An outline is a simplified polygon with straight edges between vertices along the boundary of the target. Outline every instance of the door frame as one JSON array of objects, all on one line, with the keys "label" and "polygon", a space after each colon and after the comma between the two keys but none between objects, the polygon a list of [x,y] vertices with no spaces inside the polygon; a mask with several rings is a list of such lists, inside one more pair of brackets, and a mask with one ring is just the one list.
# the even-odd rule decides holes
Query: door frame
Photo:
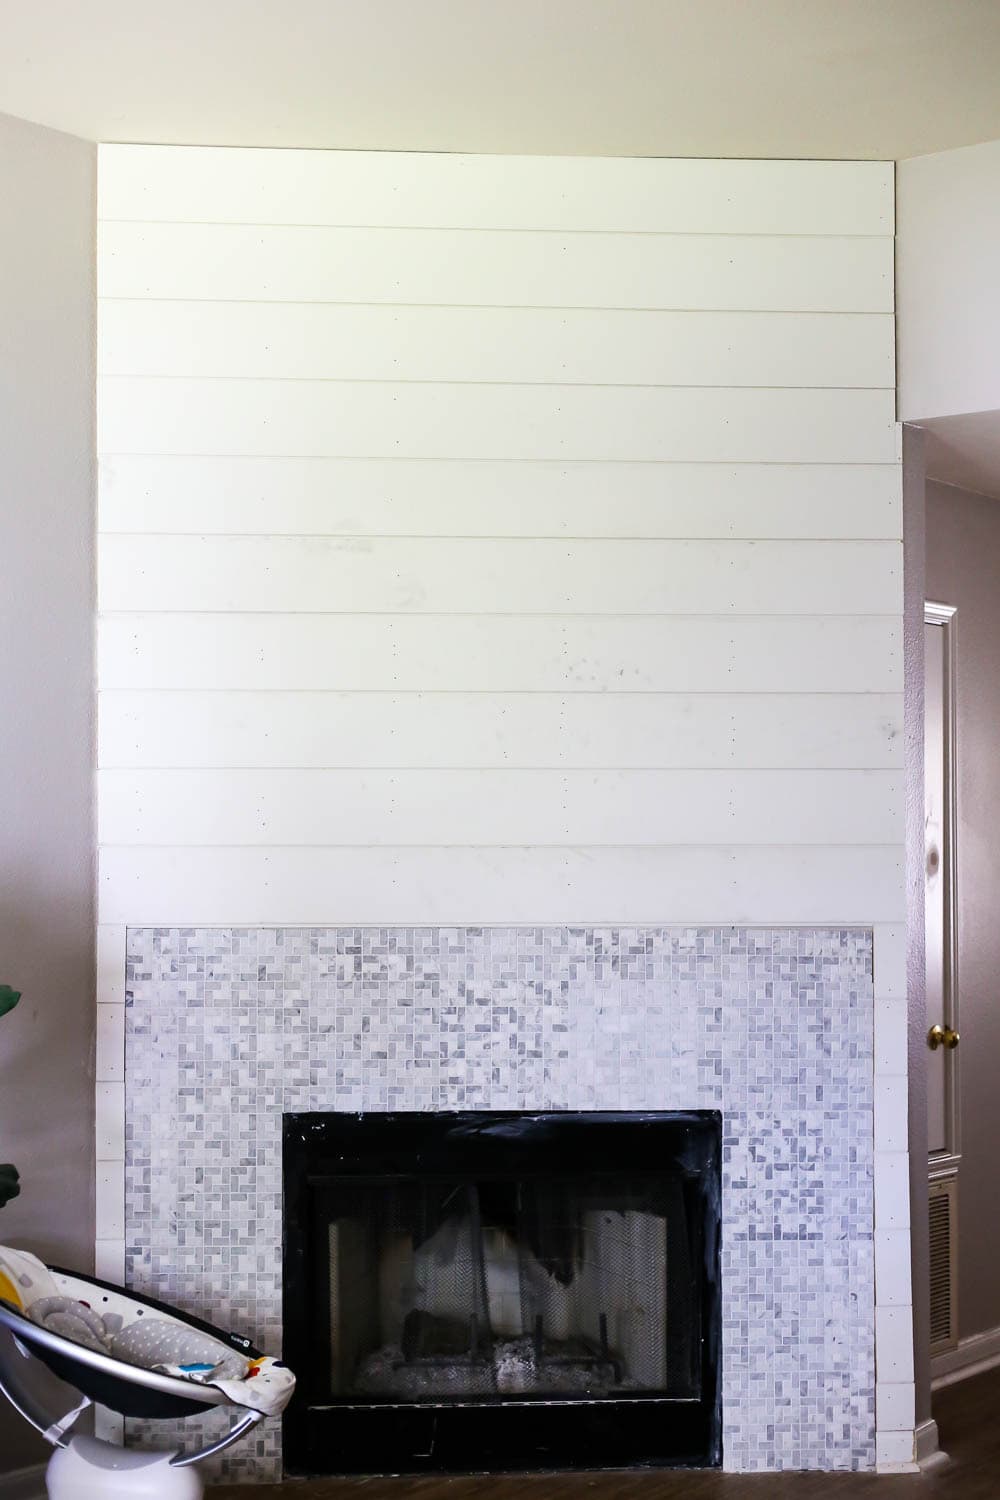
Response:
[{"label": "door frame", "polygon": [[[957,881],[958,849],[957,842],[956,705],[955,680],[957,607],[928,600],[924,606],[924,624],[936,625],[943,633],[944,711],[943,715],[944,795],[944,819],[943,860],[944,900],[943,983],[944,1013],[941,1023],[960,1032],[957,936]],[[948,1054],[945,1109],[946,1148],[942,1151],[927,1154],[930,1181],[956,1174],[961,1160],[960,1060],[959,1048]]]}]

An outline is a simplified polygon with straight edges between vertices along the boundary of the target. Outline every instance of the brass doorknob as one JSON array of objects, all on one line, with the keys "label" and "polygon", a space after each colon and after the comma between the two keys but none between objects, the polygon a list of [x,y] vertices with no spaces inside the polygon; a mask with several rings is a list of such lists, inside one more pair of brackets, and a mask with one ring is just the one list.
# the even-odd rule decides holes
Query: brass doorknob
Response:
[{"label": "brass doorknob", "polygon": [[927,1036],[927,1042],[930,1050],[936,1050],[942,1045],[951,1050],[955,1049],[960,1043],[960,1034],[951,1028],[936,1024],[929,1029]]}]

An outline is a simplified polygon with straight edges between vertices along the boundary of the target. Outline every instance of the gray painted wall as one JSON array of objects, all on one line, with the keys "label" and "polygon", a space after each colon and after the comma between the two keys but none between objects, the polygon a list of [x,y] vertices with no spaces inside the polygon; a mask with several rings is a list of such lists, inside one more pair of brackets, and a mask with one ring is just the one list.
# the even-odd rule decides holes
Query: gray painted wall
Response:
[{"label": "gray painted wall", "polygon": [[1000,1325],[1000,1174],[997,1170],[997,1141],[1000,1136],[1000,1091],[997,1086],[1000,1039],[1000,850],[997,833],[1000,804],[1000,501],[931,482],[927,486],[927,597],[958,607],[956,629],[958,966],[961,1048],[962,1163],[959,1178],[959,1331],[962,1338]]},{"label": "gray painted wall", "polygon": [[[0,1213],[0,1238],[74,1267],[92,1265],[93,1225],[94,840],[93,797],[95,147],[69,136],[0,115],[0,980],[23,990],[21,1006],[0,1023],[0,1159],[15,1161],[23,1176],[22,1196]],[[0,1412],[0,1471],[15,1469],[45,1455],[23,1424],[7,1410]]]}]

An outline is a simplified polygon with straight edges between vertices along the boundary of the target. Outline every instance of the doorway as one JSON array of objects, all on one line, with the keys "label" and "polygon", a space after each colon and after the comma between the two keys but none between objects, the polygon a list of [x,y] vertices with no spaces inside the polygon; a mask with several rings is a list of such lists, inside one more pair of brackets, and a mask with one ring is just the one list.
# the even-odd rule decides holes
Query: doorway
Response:
[{"label": "doorway", "polygon": [[925,705],[924,738],[927,1097],[930,1255],[930,1351],[933,1358],[955,1349],[958,1343],[958,1202],[961,1149],[958,1002],[955,930],[956,904],[955,729],[955,649],[956,609],[950,605],[926,603],[924,622]]}]

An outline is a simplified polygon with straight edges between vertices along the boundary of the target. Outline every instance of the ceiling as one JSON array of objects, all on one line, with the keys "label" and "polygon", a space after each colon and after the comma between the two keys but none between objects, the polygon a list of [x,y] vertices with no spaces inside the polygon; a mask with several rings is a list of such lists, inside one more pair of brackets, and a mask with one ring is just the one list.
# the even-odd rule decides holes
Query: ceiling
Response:
[{"label": "ceiling", "polygon": [[925,462],[927,477],[1000,500],[1000,411],[985,411],[935,419],[919,423],[925,430]]},{"label": "ceiling", "polygon": [[901,158],[1000,137],[1000,3],[996,0],[169,0],[0,0],[0,110],[94,140],[552,154]]}]

